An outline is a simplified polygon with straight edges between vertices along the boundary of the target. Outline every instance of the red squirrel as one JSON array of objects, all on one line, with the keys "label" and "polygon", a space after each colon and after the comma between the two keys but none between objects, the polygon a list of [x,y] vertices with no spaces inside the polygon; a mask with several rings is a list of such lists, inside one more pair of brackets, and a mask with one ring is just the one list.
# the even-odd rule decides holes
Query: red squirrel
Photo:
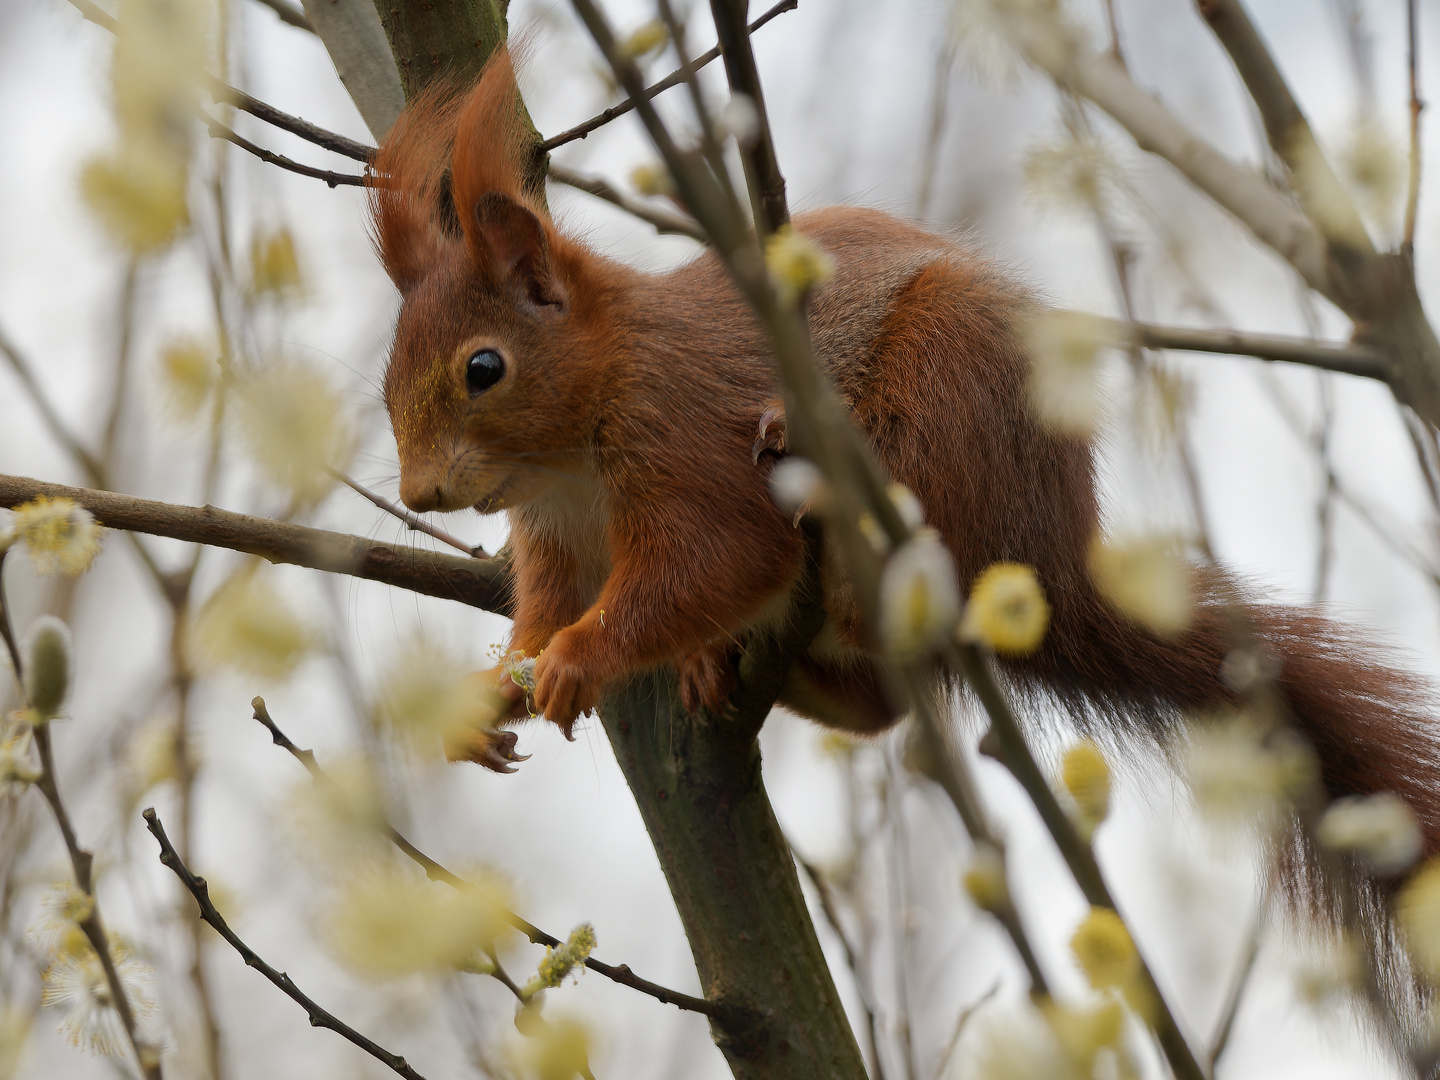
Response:
[{"label": "red squirrel", "polygon": [[[384,392],[399,449],[402,500],[414,511],[504,510],[509,514],[515,588],[513,647],[535,657],[534,707],[566,731],[597,702],[607,682],[659,663],[675,663],[687,707],[721,709],[732,684],[732,657],[748,629],[782,617],[805,560],[802,533],[772,501],[766,467],[752,459],[757,423],[779,392],[766,335],[713,252],[665,274],[647,274],[607,258],[557,229],[538,195],[523,186],[532,158],[509,56],[500,50],[468,93],[433,91],[414,102],[379,149],[371,192],[378,253],[403,297]],[[1127,620],[1096,591],[1086,557],[1100,524],[1093,449],[1088,440],[1047,430],[1032,415],[1027,394],[1028,361],[1015,326],[1029,301],[1024,290],[969,249],[883,212],[841,206],[797,215],[793,226],[831,254],[836,273],[808,302],[815,354],[890,478],[911,489],[953,556],[962,590],[991,562],[1032,565],[1052,608],[1050,629],[1034,657],[1004,663],[1016,685],[1046,691],[1091,720],[1163,732],[1181,713],[1236,703],[1221,673],[1232,639],[1227,606],[1237,588],[1217,572],[1200,575],[1203,597],[1190,630],[1167,638]],[[1385,664],[1351,632],[1313,611],[1244,601],[1252,633],[1279,662],[1275,682],[1296,725],[1313,743],[1329,795],[1396,791],[1416,812],[1430,853],[1440,849],[1440,759],[1425,686]],[[827,562],[824,629],[787,678],[779,702],[826,725],[874,733],[896,721],[842,574]]]}]

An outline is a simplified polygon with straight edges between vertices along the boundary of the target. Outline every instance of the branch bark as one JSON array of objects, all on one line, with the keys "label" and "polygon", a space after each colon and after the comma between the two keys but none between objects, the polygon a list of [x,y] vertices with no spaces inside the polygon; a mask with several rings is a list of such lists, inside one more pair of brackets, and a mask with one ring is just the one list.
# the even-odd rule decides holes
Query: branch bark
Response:
[{"label": "branch bark", "polygon": [[1261,115],[1271,147],[1288,169],[1293,188],[1306,214],[1327,241],[1331,257],[1343,262],[1372,257],[1377,254],[1358,212],[1323,153],[1308,122],[1269,51],[1239,0],[1197,0],[1198,10],[1229,55]]},{"label": "branch bark", "polygon": [[12,508],[39,496],[70,499],[90,511],[103,526],[246,552],[277,564],[290,564],[361,578],[503,614],[510,611],[509,560],[499,556],[485,560],[452,556],[279,521],[248,516],[211,507],[189,507],[141,499],[127,495],[46,483],[22,477],[0,475],[0,507]]}]

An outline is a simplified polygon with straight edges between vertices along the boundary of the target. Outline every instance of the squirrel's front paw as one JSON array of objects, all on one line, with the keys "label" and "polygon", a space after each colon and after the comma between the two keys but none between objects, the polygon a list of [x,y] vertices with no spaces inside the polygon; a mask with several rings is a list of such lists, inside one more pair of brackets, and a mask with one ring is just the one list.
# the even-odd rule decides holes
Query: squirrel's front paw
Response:
[{"label": "squirrel's front paw", "polygon": [[515,751],[518,736],[512,731],[500,729],[475,729],[467,732],[463,739],[447,743],[445,756],[452,761],[472,761],[498,773],[512,773],[516,771],[514,764],[528,760],[530,755],[518,755]]},{"label": "squirrel's front paw", "polygon": [[589,669],[573,660],[562,633],[556,637],[536,661],[534,700],[537,711],[559,726],[567,739],[573,739],[572,729],[576,718],[596,707],[602,683]]}]

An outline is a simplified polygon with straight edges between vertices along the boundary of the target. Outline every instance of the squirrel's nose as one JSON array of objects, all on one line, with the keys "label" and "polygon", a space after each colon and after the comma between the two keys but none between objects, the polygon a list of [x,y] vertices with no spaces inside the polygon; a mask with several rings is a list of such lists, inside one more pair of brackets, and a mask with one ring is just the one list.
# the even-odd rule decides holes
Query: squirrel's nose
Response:
[{"label": "squirrel's nose", "polygon": [[443,490],[434,480],[433,476],[407,474],[402,471],[399,491],[402,501],[410,510],[421,513],[437,509],[443,503]]}]

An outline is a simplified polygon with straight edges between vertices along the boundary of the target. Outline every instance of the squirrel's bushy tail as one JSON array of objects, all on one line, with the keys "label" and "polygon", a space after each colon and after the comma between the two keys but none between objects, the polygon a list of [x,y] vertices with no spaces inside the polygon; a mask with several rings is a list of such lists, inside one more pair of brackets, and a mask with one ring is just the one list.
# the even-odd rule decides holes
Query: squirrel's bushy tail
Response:
[{"label": "squirrel's bushy tail", "polygon": [[[1397,667],[1383,649],[1314,608],[1261,603],[1221,572],[1201,569],[1197,574],[1201,595],[1190,630],[1171,638],[1154,634],[1115,611],[1086,580],[1063,592],[1046,645],[1030,666],[1016,670],[1020,684],[1048,691],[1099,726],[1142,728],[1162,737],[1177,727],[1182,717],[1234,709],[1242,705],[1231,658],[1241,654],[1263,657],[1280,722],[1304,736],[1313,750],[1324,799],[1392,791],[1408,804],[1419,823],[1425,857],[1440,854],[1440,737],[1435,696],[1426,681]],[[1294,906],[1319,919],[1360,932],[1379,954],[1381,980],[1401,1016],[1414,1013],[1403,1005],[1415,992],[1387,908],[1396,879],[1377,879],[1353,858],[1316,850],[1296,826],[1278,835],[1275,865],[1285,895]]]},{"label": "squirrel's bushy tail", "polygon": [[1118,613],[1087,582],[1071,591],[1058,607],[1050,639],[1033,672],[1053,693],[1126,724],[1164,725],[1178,713],[1230,708],[1239,703],[1234,676],[1225,676],[1226,657],[1248,650],[1269,662],[1271,680],[1289,723],[1309,740],[1317,755],[1321,781],[1329,797],[1393,791],[1410,804],[1422,828],[1427,854],[1440,853],[1440,737],[1435,698],[1423,680],[1393,665],[1384,650],[1362,639],[1360,632],[1309,608],[1260,603],[1220,572],[1201,570],[1197,575],[1201,593],[1191,628],[1171,638],[1155,634]]}]

